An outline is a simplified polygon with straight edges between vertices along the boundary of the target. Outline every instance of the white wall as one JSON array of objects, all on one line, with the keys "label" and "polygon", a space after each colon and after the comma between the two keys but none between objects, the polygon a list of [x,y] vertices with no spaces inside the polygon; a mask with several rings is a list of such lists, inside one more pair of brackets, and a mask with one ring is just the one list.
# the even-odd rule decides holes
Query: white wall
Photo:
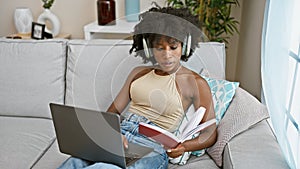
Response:
[{"label": "white wall", "polygon": [[235,76],[236,80],[241,82],[241,86],[246,89],[252,94],[259,99],[261,98],[261,43],[262,31],[264,15],[265,4],[266,0],[243,0],[242,12],[239,39],[237,47],[238,51],[237,55]]},{"label": "white wall", "polygon": [[[83,38],[83,26],[97,19],[96,6],[96,0],[56,0],[50,10],[57,15],[60,20],[61,24],[61,32],[66,33],[70,33],[72,36],[72,38]],[[13,20],[14,10],[18,7],[29,7],[33,13],[34,21],[36,21],[38,17],[43,11],[43,6],[42,0],[0,0],[0,36],[2,37],[11,34],[16,33],[16,31]],[[116,18],[124,17],[124,4],[125,0],[115,0],[116,4]],[[140,7],[141,11],[148,9],[151,5],[152,0],[140,0]],[[155,0],[159,5],[164,6],[166,0]]]},{"label": "white wall", "polygon": [[[229,41],[229,44],[227,44],[226,55],[226,79],[233,81],[236,80],[235,74],[236,70],[238,49],[240,37],[239,34],[235,33],[228,41]],[[242,8],[243,4],[243,0],[239,0],[240,6],[233,6],[232,9],[232,13],[231,11],[232,16],[236,18],[237,21],[241,22]],[[240,26],[241,25],[238,25],[238,30]]]}]

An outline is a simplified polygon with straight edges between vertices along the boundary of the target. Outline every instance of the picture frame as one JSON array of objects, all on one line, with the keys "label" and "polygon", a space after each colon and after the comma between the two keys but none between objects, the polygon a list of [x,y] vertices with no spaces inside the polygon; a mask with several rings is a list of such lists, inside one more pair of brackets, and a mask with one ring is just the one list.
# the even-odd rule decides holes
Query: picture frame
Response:
[{"label": "picture frame", "polygon": [[36,22],[32,22],[31,38],[34,39],[38,39],[36,40],[43,39],[44,39],[45,31],[45,24],[38,23]]}]

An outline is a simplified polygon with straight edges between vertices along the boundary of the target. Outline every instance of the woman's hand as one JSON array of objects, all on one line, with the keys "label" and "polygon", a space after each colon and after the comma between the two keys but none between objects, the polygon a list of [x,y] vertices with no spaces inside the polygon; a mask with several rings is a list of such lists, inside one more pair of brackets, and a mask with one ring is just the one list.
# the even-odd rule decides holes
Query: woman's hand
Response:
[{"label": "woman's hand", "polygon": [[176,158],[182,155],[185,151],[185,146],[184,148],[183,144],[179,144],[176,148],[170,149],[167,150],[167,152],[168,156],[172,158]]},{"label": "woman's hand", "polygon": [[128,142],[127,138],[123,135],[122,134],[122,139],[123,145],[125,149],[128,149]]}]

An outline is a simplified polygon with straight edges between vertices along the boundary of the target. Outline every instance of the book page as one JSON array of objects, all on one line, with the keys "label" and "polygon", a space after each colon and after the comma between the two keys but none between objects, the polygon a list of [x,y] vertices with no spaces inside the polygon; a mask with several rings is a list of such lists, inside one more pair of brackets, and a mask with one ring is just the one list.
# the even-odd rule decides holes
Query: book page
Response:
[{"label": "book page", "polygon": [[184,135],[182,135],[180,141],[183,142],[191,138],[189,137],[199,132],[209,126],[215,123],[216,123],[216,119],[212,119],[210,120],[205,122],[197,126],[193,129],[188,132]]},{"label": "book page", "polygon": [[200,123],[205,113],[206,109],[203,107],[199,107],[201,108],[198,108],[196,112],[192,112],[185,117],[186,119],[187,117],[187,122],[185,127],[183,128],[181,136],[185,135],[192,130],[197,127]]}]

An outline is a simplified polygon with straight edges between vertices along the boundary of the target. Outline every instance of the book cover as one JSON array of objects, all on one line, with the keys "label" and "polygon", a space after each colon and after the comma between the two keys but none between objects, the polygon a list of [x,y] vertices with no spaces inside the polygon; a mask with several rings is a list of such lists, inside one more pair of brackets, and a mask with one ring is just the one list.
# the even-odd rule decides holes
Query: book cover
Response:
[{"label": "book cover", "polygon": [[195,112],[194,116],[189,123],[186,123],[180,135],[177,136],[174,134],[157,126],[155,126],[145,123],[141,122],[139,125],[139,133],[144,135],[160,143],[167,149],[171,148],[175,148],[178,144],[185,141],[186,140],[191,138],[191,136],[199,132],[209,126],[217,122],[213,119],[201,124],[199,124],[201,121],[203,117],[205,112],[205,108],[201,107]]}]

